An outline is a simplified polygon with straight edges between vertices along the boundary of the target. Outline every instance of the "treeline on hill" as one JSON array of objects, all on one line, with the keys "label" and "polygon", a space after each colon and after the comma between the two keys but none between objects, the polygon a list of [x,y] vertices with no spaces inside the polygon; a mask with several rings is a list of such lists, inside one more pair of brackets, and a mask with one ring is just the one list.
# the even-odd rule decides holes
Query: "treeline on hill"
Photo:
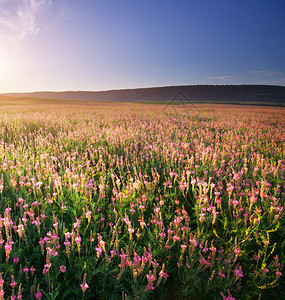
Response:
[{"label": "treeline on hill", "polygon": [[82,100],[101,101],[130,102],[171,102],[175,103],[200,102],[229,103],[252,104],[281,105],[285,105],[285,87],[281,86],[261,85],[190,85],[188,86],[173,86],[131,89],[100,91],[76,91],[54,92],[15,93],[6,95],[10,96],[33,97]]}]

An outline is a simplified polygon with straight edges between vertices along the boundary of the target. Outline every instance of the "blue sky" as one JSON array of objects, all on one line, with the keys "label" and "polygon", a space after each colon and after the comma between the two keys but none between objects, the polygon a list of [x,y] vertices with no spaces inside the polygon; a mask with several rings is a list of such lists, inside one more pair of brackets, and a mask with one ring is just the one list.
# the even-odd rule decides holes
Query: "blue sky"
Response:
[{"label": "blue sky", "polygon": [[264,84],[285,85],[285,0],[172,0],[4,0],[0,0],[0,92],[87,90],[98,90],[176,85],[201,84]]}]

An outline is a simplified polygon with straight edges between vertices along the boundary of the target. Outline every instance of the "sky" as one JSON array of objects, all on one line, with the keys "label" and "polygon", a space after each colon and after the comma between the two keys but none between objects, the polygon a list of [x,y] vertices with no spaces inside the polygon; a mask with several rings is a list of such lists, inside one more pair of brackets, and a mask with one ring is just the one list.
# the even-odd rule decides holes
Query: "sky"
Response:
[{"label": "sky", "polygon": [[285,86],[285,0],[121,0],[0,0],[0,93],[11,92],[86,90],[90,91],[175,85],[218,84],[268,84]]}]

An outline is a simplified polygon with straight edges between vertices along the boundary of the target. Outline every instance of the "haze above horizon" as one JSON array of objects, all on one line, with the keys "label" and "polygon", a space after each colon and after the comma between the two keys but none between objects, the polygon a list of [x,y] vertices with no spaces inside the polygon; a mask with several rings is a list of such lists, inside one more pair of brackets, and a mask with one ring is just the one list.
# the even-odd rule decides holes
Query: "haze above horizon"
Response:
[{"label": "haze above horizon", "polygon": [[285,86],[285,37],[285,2],[281,0],[270,1],[264,0],[241,1],[213,0],[196,1],[192,0],[165,1],[103,0],[0,0],[0,93],[15,92],[85,90],[92,91],[150,87],[154,86],[232,84],[268,84]]}]

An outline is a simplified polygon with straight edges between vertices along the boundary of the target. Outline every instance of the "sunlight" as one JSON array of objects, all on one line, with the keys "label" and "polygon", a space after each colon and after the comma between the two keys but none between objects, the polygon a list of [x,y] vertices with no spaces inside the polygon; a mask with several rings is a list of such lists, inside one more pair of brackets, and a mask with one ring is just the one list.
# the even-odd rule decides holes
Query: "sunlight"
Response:
[{"label": "sunlight", "polygon": [[3,75],[5,71],[4,72],[5,66],[5,51],[1,49],[0,50],[0,79],[2,80]]},{"label": "sunlight", "polygon": [[16,71],[18,69],[14,67],[18,64],[14,56],[12,54],[11,56],[11,51],[7,48],[0,47],[0,93],[10,92],[11,91],[11,87],[13,86],[15,82],[13,82],[14,79],[16,75]]}]

